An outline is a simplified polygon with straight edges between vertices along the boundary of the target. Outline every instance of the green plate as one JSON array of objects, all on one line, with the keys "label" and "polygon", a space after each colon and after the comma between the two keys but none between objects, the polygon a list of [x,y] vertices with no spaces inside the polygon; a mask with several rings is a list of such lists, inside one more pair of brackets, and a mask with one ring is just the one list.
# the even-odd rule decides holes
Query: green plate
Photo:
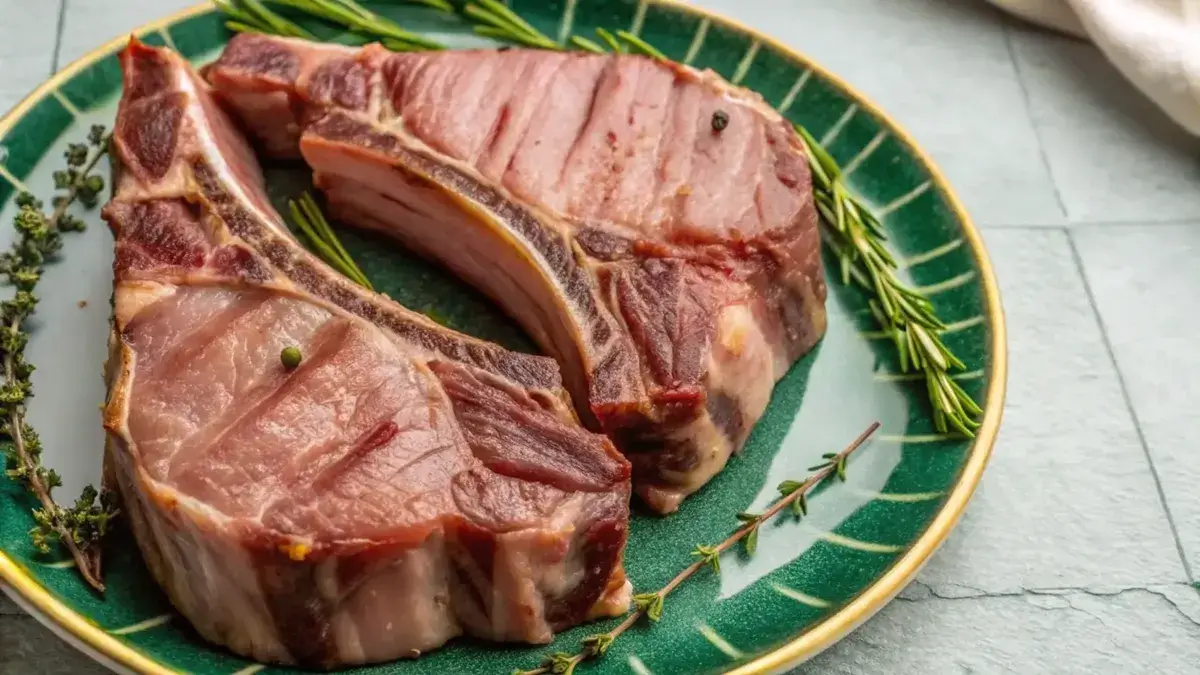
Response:
[{"label": "green plate", "polygon": [[[986,408],[981,430],[974,441],[941,437],[932,429],[923,383],[895,375],[898,367],[891,344],[875,335],[860,291],[831,281],[828,336],[783,379],[745,449],[717,478],[669,517],[634,516],[625,563],[636,590],[656,590],[688,563],[695,544],[719,542],[737,525],[733,514],[766,506],[780,480],[803,478],[822,453],[839,450],[876,419],[883,429],[851,462],[848,481],[814,495],[804,522],[783,517],[763,528],[755,557],[727,554],[719,576],[703,570],[669,597],[661,623],[636,627],[621,637],[603,659],[580,667],[580,673],[755,673],[783,671],[831,644],[879,609],[913,577],[959,518],[983,470],[998,428],[1005,385],[1005,335],[997,288],[977,230],[932,163],[891,120],[840,80],[786,47],[733,22],[672,1],[602,0],[512,0],[511,6],[544,32],[557,37],[568,23],[576,34],[591,35],[594,26],[629,29],[678,60],[716,71],[760,93],[791,119],[806,126],[846,169],[852,188],[879,209],[909,280],[925,288],[950,326],[944,339],[968,366],[960,384]],[[28,540],[33,500],[0,475],[0,575],[16,600],[81,649],[124,672],[223,674],[286,671],[255,665],[201,641],[156,588],[127,532],[112,538],[105,566],[109,589],[103,598],[89,592],[66,562],[36,554]],[[65,474],[64,498],[98,477],[103,440],[97,405],[105,394],[98,372],[104,357],[111,286],[112,239],[93,211],[87,233],[69,236],[63,258],[45,273],[28,356],[38,367],[29,414],[46,447],[46,462]],[[0,236],[11,237],[12,197],[23,185],[46,197],[66,143],[83,138],[90,123],[112,123],[121,83],[116,59],[123,37],[82,58],[42,86],[0,122]],[[345,242],[379,290],[460,330],[527,350],[528,339],[480,295],[447,274],[382,239],[345,232]],[[549,647],[503,647],[461,638],[422,659],[355,669],[361,674],[502,673],[536,666],[542,655],[555,650],[575,651],[581,637],[609,624],[567,630]],[[197,7],[135,31],[147,42],[172,46],[198,64],[214,57],[231,35],[209,7]],[[389,2],[366,2],[371,8],[455,45],[479,44],[464,24],[431,10]],[[273,196],[282,197],[297,186],[286,170],[273,175]]]}]

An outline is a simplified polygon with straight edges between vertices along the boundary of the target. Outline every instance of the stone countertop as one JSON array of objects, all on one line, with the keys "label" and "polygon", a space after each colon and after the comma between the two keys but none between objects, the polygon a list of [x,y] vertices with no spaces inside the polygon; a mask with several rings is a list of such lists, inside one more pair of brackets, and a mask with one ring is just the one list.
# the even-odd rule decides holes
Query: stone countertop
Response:
[{"label": "stone countertop", "polygon": [[[1187,136],[1129,86],[1092,46],[1017,24],[977,0],[698,0],[698,4],[729,15],[800,48],[867,94],[910,130],[938,162],[984,232],[1000,282],[1009,328],[1010,375],[1005,418],[990,466],[959,527],[912,585],[859,630],[796,672],[825,674],[1030,673],[1194,673],[1200,671],[1200,599],[1193,570],[1200,566],[1200,474],[1195,448],[1200,444],[1200,349],[1200,314],[1192,310],[1200,280],[1200,142]],[[0,0],[0,110],[6,110],[53,72],[105,41],[194,0]],[[0,596],[0,675],[36,673],[88,674],[102,671]]]}]

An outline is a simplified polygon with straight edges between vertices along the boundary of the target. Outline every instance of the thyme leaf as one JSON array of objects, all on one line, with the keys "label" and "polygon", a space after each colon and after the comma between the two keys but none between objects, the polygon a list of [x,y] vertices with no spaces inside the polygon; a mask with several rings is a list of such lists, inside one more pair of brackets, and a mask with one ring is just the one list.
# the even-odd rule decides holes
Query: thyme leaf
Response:
[{"label": "thyme leaf", "polygon": [[716,574],[720,574],[720,564],[719,557],[721,552],[717,547],[704,545],[697,545],[693,550],[691,554],[705,564],[709,565]]}]

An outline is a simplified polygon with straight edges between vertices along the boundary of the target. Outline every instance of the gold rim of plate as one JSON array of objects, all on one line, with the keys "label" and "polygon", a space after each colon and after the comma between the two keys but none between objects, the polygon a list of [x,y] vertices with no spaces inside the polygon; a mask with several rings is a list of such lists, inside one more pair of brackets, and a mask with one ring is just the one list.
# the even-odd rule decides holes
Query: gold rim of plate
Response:
[{"label": "gold rim of plate", "polygon": [[[963,233],[979,269],[991,335],[989,380],[984,415],[958,482],[938,515],[902,558],[850,603],[793,641],[729,671],[726,675],[760,675],[789,669],[825,650],[871,617],[910,583],[957,523],[976,488],[989,459],[1001,421],[1007,381],[1007,353],[1006,326],[995,275],[978,229],[936,164],[903,127],[865,95],[803,53],[740,22],[680,0],[649,0],[649,4],[663,5],[745,33],[806,65],[815,73],[839,88],[891,128],[892,132],[927,168],[935,185],[961,224]],[[86,646],[118,664],[148,675],[185,675],[165,667],[113,637],[59,601],[4,552],[0,550],[0,580],[10,585],[36,612],[82,641]],[[86,67],[119,50],[131,36],[158,31],[193,16],[214,10],[210,3],[202,3],[141,26],[94,49],[49,78],[0,119],[0,137],[34,105]]]}]

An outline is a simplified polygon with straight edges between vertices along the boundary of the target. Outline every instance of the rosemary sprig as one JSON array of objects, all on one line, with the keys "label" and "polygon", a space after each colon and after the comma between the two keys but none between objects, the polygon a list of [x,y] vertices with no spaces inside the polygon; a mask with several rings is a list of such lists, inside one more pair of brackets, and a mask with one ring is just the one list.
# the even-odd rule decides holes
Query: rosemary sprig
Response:
[{"label": "rosemary sprig", "polygon": [[68,551],[86,582],[99,592],[104,590],[101,574],[101,542],[117,509],[112,495],[87,486],[71,508],[64,508],[53,500],[53,490],[63,484],[58,473],[41,465],[41,441],[26,419],[26,402],[32,395],[31,374],[35,368],[23,358],[29,336],[24,330],[24,323],[33,313],[39,299],[33,294],[46,261],[56,256],[62,247],[61,232],[84,230],[84,222],[66,212],[76,202],[93,209],[105,184],[103,178],[91,173],[107,151],[108,139],[103,126],[93,126],[86,144],[70,144],[65,154],[68,168],[54,173],[55,187],[61,192],[52,200],[53,210],[48,217],[42,210],[43,202],[24,192],[14,200],[20,210],[14,220],[18,235],[10,251],[0,255],[0,273],[17,289],[13,298],[0,304],[0,356],[3,362],[3,381],[0,388],[0,442],[6,461],[6,475],[31,491],[42,507],[33,510],[35,525],[29,533],[36,549],[47,554],[55,541]]},{"label": "rosemary sprig", "polygon": [[[395,22],[368,10],[354,0],[271,0],[277,4],[288,6],[346,28],[353,32],[368,38],[377,39],[387,48],[396,51],[416,51],[439,50],[446,48],[442,44],[405,29]],[[421,3],[449,11],[450,4],[435,1]]]},{"label": "rosemary sprig", "polygon": [[[365,38],[378,40],[387,48],[396,51],[424,51],[445,49],[442,44],[406,29],[390,19],[370,11],[354,0],[271,0],[272,3],[293,8],[303,13],[347,29]],[[235,32],[255,32],[310,39],[316,39],[311,33],[266,7],[260,0],[213,0],[214,4],[230,18],[226,26]],[[412,2],[448,12],[453,12],[453,6],[444,0],[408,0]]]},{"label": "rosemary sprig", "polygon": [[890,337],[898,352],[901,371],[923,371],[936,429],[943,434],[951,429],[971,438],[979,424],[975,419],[981,412],[980,406],[948,375],[950,370],[964,370],[965,366],[942,341],[939,333],[946,328],[926,296],[905,284],[896,276],[897,262],[885,245],[886,235],[880,222],[845,185],[840,168],[829,153],[800,125],[795,125],[797,135],[804,144],[813,179],[815,201],[825,224],[823,238],[838,258],[842,284],[855,283],[872,296],[868,304],[873,317]]},{"label": "rosemary sprig", "polygon": [[369,280],[346,250],[322,213],[314,198],[307,192],[297,201],[289,200],[288,204],[292,219],[310,242],[317,255],[345,276],[368,289],[374,290]]},{"label": "rosemary sprig", "polygon": [[[861,447],[880,426],[880,422],[874,422],[840,453],[826,455],[826,462],[818,466],[812,474],[802,481],[785,481],[778,486],[781,497],[761,514],[738,513],[738,520],[743,523],[728,538],[716,545],[698,545],[691,553],[696,560],[681,571],[659,591],[634,595],[635,609],[618,625],[606,633],[593,635],[584,639],[580,651],[574,654],[558,652],[547,657],[539,667],[524,671],[515,671],[513,675],[572,675],[580,663],[603,655],[617,638],[634,625],[644,616],[654,623],[661,619],[665,598],[687,579],[705,567],[711,568],[714,573],[720,574],[719,556],[743,540],[757,539],[757,531],[762,524],[789,507],[796,510],[795,504],[804,504],[805,496],[826,479],[844,479],[846,460]],[[747,543],[747,552],[753,554],[754,544]]]},{"label": "rosemary sprig", "polygon": [[316,39],[313,35],[294,23],[280,16],[269,9],[258,0],[212,0],[214,5],[227,16],[226,27],[236,32],[254,32],[309,39]]}]

